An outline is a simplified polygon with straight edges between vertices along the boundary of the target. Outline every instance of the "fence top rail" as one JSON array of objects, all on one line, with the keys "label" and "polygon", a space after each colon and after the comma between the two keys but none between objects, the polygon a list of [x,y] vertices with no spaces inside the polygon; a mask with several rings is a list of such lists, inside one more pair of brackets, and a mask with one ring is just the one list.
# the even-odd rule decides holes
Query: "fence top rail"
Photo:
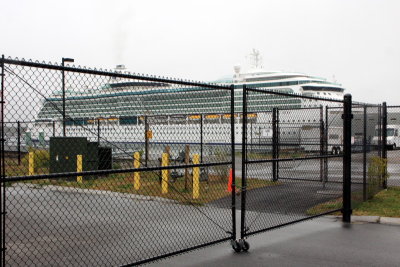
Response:
[{"label": "fence top rail", "polygon": [[64,66],[54,64],[29,61],[16,59],[4,58],[0,58],[0,64],[19,65],[19,66],[32,67],[46,69],[64,71],[96,75],[111,77],[114,77],[139,80],[155,82],[171,83],[180,85],[193,86],[203,87],[211,89],[233,90],[233,85],[218,85],[210,83],[200,82],[169,78],[163,78],[152,76],[146,75],[142,75],[134,74],[126,72],[127,73],[114,72],[110,70],[94,69],[80,67],[76,67]]},{"label": "fence top rail", "polygon": [[292,108],[276,108],[281,111],[288,110],[319,110],[324,106],[320,105],[322,106],[314,107],[308,107]]},{"label": "fence top rail", "polygon": [[[352,107],[353,108],[365,108],[363,107],[368,108],[378,108],[382,107],[381,105],[377,104],[370,104],[358,103],[354,104],[353,102]],[[341,106],[337,107],[331,106],[327,106],[327,109],[343,109],[343,107]]]},{"label": "fence top rail", "polygon": [[370,107],[379,107],[383,105],[380,104],[374,104],[362,102],[357,102],[353,101],[352,104],[352,106]]},{"label": "fence top rail", "polygon": [[290,93],[286,93],[277,91],[254,88],[254,87],[249,88],[245,86],[244,85],[245,90],[254,92],[268,94],[284,96],[290,97],[294,97],[299,98],[316,100],[323,101],[341,103],[345,103],[343,102],[345,101],[341,100],[326,98],[316,97],[310,96],[306,96],[298,94]]},{"label": "fence top rail", "polygon": [[387,108],[400,108],[400,105],[389,105],[391,106],[387,106]]}]

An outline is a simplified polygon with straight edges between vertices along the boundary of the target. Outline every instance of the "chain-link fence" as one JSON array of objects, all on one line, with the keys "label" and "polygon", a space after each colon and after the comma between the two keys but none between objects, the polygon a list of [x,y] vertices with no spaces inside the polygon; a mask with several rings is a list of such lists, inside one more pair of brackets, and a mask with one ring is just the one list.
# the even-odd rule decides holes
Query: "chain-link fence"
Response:
[{"label": "chain-link fence", "polygon": [[[116,70],[108,71],[64,66],[68,59],[64,59],[61,65],[2,58],[1,62],[1,230],[2,264],[13,266],[32,265],[99,266],[140,264],[224,241],[230,241],[236,252],[250,248],[244,240],[249,235],[339,211],[343,212],[343,221],[350,222],[351,202],[365,201],[386,186],[387,172],[389,186],[398,185],[396,164],[398,107],[389,107],[386,117],[385,107],[352,103],[350,95],[341,100],[294,94],[286,89],[270,91],[238,85],[202,83],[131,74],[119,66]],[[236,195],[240,195],[240,239],[236,239]],[[389,164],[386,172],[386,156]]]},{"label": "chain-link fence", "polygon": [[399,162],[400,156],[400,149],[399,151],[400,143],[400,106],[387,106],[387,129],[386,133],[387,153],[387,160],[388,186],[400,186],[400,160]]},{"label": "chain-link fence", "polygon": [[[332,137],[333,133],[332,126],[327,134],[326,119],[330,113],[326,107],[330,105],[336,109],[344,105],[343,100],[327,99],[297,95],[290,92],[272,91],[245,87],[243,93],[243,124],[248,127],[243,127],[242,170],[244,189],[241,200],[241,212],[242,218],[241,237],[297,222],[314,217],[339,211],[343,206],[343,137],[335,150],[331,149],[333,143],[326,140],[326,136]],[[251,148],[251,135],[248,131],[254,131],[254,127],[265,130],[259,132],[259,136],[264,137],[257,147],[264,147],[256,154]],[[249,191],[247,187],[257,179],[261,180],[266,184],[263,188]],[[264,110],[255,110],[254,102],[265,101]],[[275,102],[278,98],[281,104],[279,108],[270,103],[272,98]],[[341,136],[344,132],[342,119],[342,124],[337,126]],[[257,122],[251,123],[252,114],[256,114]],[[342,109],[339,114],[344,114]],[[327,151],[333,151],[332,155]],[[312,101],[312,105],[307,104]],[[329,158],[329,168],[327,163]]]},{"label": "chain-link fence", "polygon": [[[134,75],[123,71],[100,71],[8,59],[4,59],[2,88],[4,100],[3,126],[2,131],[4,135],[2,195],[4,234],[2,248],[7,248],[3,263],[13,266],[51,265],[80,266],[110,266],[140,263],[222,241],[234,239],[234,186],[229,185],[229,175],[234,168],[233,131],[233,87]],[[227,199],[214,205],[215,200]]]}]

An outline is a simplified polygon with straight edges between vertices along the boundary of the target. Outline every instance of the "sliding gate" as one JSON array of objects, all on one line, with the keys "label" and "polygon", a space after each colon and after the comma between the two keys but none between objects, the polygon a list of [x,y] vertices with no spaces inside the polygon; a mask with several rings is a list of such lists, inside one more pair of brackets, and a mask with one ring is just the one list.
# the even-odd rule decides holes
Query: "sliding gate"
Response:
[{"label": "sliding gate", "polygon": [[[351,95],[346,95],[344,100],[295,95],[284,91],[269,91],[262,89],[244,87],[243,95],[242,170],[241,222],[241,241],[242,249],[248,249],[247,242],[243,240],[247,236],[316,217],[340,211],[344,212],[343,221],[349,221],[351,212],[350,202],[351,126]],[[333,147],[327,147],[329,143],[327,139],[329,135],[325,130],[326,106],[340,107],[342,124],[338,126],[339,132],[335,132],[343,141],[340,152],[334,153],[328,153]],[[247,191],[248,186],[256,182],[265,184],[262,188]],[[252,141],[250,133],[256,131],[260,139],[256,142]],[[326,177],[341,177],[332,182]],[[329,169],[327,162],[329,158]],[[257,120],[252,121],[257,116]]]}]

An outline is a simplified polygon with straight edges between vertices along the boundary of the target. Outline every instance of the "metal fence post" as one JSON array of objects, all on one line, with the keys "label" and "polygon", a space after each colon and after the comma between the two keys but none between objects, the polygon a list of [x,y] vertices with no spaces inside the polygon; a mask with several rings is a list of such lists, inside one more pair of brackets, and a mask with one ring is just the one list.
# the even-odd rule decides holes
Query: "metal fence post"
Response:
[{"label": "metal fence post", "polygon": [[352,210],[351,207],[351,141],[352,119],[353,118],[352,111],[352,97],[349,93],[344,96],[344,112],[342,116],[343,122],[343,135],[344,139],[343,144],[344,144],[343,165],[343,201],[342,216],[343,214],[342,221],[345,222],[350,223]]},{"label": "metal fence post", "polygon": [[[382,158],[387,162],[387,105],[386,102],[383,102],[382,109],[382,133]],[[384,175],[383,183],[382,185],[384,189],[387,189],[387,181],[386,177],[387,171],[387,163],[386,164],[386,168],[385,166],[383,177]]]},{"label": "metal fence post", "polygon": [[274,161],[273,160],[272,167],[273,177],[273,181],[277,181],[278,179],[278,175],[277,167],[278,169],[277,162],[275,161],[278,157],[278,148],[277,150],[278,144],[278,115],[277,108],[273,108],[272,113],[272,157]]},{"label": "metal fence post", "polygon": [[[65,130],[66,124],[65,126],[66,121],[64,120],[66,120],[65,103],[65,76],[64,69],[62,69],[62,111],[63,129],[63,134],[64,138],[66,135],[66,128]],[[64,61],[62,61],[62,65],[64,68]]]},{"label": "metal fence post", "polygon": [[379,105],[378,112],[378,127],[379,131],[378,142],[378,146],[377,148],[379,157],[382,157],[382,107],[383,106]]},{"label": "metal fence post", "polygon": [[203,114],[201,114],[200,117],[200,163],[203,163]]},{"label": "metal fence post", "polygon": [[245,228],[245,222],[246,200],[246,192],[247,190],[246,185],[247,187],[246,175],[247,153],[247,98],[247,88],[244,84],[243,89],[243,101],[242,130],[242,183],[241,206],[241,239],[243,239],[244,238],[246,229]]},{"label": "metal fence post", "polygon": [[231,127],[231,159],[232,163],[231,166],[232,170],[231,199],[232,222],[232,241],[236,241],[236,194],[235,173],[235,120],[234,113],[235,115],[234,104],[234,86],[232,85],[230,86],[231,92],[231,110],[230,114],[231,120],[230,119]]},{"label": "metal fence post", "polygon": [[18,161],[18,165],[22,164],[21,163],[21,146],[20,133],[21,135],[20,130],[20,121],[18,121],[17,124],[17,145]]},{"label": "metal fence post", "polygon": [[149,148],[149,145],[148,130],[149,132],[148,117],[146,116],[144,117],[145,127],[145,167],[148,167],[149,151],[148,152]]},{"label": "metal fence post", "polygon": [[367,107],[368,106],[364,105],[363,110],[364,114],[363,115],[364,124],[363,125],[363,201],[366,201],[367,199]]},{"label": "metal fence post", "polygon": [[100,146],[100,130],[101,132],[100,127],[100,120],[98,117],[97,122],[97,141]]},{"label": "metal fence post", "polygon": [[[328,155],[328,150],[329,146],[328,139],[329,119],[329,107],[327,106],[325,106],[325,127],[324,131],[325,147],[325,155]],[[328,157],[324,158],[324,180],[323,185],[325,188],[325,184],[328,180]]]},{"label": "metal fence post", "polygon": [[66,118],[66,106],[65,87],[65,72],[64,68],[65,66],[65,62],[70,62],[70,63],[74,62],[74,59],[70,58],[64,58],[63,56],[62,60],[62,64],[61,64],[63,68],[62,69],[62,108],[63,126],[63,134],[64,138],[66,135],[66,130],[65,126]]},{"label": "metal fence post", "polygon": [[320,109],[320,157],[321,155],[320,162],[320,181],[322,182],[324,179],[324,158],[321,157],[324,155],[324,136],[325,136],[324,132],[323,107],[321,104]]},{"label": "metal fence post", "polygon": [[53,132],[53,137],[55,137],[55,121],[52,122]]},{"label": "metal fence post", "polygon": [[5,236],[5,229],[6,209],[6,205],[5,174],[5,154],[4,156],[5,150],[4,143],[5,139],[4,132],[4,79],[5,75],[4,68],[4,61],[5,57],[2,54],[1,63],[1,99],[0,116],[1,124],[0,122],[1,132],[0,148],[1,162],[0,166],[1,180],[1,195],[0,199],[1,213],[0,217],[1,219],[1,224],[0,222],[1,228],[1,265],[5,267],[5,258],[6,254],[5,253],[6,249]]},{"label": "metal fence post", "polygon": [[[279,159],[280,149],[280,119],[279,108],[277,108],[276,111],[276,132],[277,130],[276,136],[277,140],[276,141],[276,159]],[[277,161],[275,162],[276,166],[276,181],[280,180],[279,179],[279,161]]]},{"label": "metal fence post", "polygon": [[250,152],[253,153],[253,124],[251,120],[250,123]]}]

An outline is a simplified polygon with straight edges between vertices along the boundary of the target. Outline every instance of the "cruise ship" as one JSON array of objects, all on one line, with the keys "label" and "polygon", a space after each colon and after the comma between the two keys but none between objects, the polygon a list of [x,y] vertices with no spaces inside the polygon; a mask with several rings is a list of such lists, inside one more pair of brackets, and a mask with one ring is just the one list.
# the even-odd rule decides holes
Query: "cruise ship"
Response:
[{"label": "cruise ship", "polygon": [[[108,82],[96,87],[66,91],[66,136],[73,137],[85,136],[91,141],[106,142],[117,149],[123,144],[135,144],[134,150],[139,150],[145,140],[145,126],[151,133],[150,140],[151,144],[199,144],[200,140],[205,144],[218,146],[230,144],[230,91],[186,86],[179,86],[169,83],[111,78]],[[254,60],[251,68],[244,72],[239,65],[234,66],[234,73],[231,78],[214,81],[218,85],[235,85],[235,142],[240,145],[242,140],[242,127],[241,120],[243,92],[243,86],[306,96],[312,96],[339,100],[343,100],[344,88],[339,84],[322,78],[294,72],[268,71],[262,68],[258,51],[254,50],[251,56]],[[281,128],[281,135],[293,138],[300,138],[300,125],[319,123],[319,107],[326,104],[318,100],[291,97],[280,95],[254,93],[248,96],[248,133],[250,142],[262,142],[271,137],[271,108],[280,108],[280,123],[287,125]],[[26,143],[36,143],[47,144],[50,136],[62,136],[62,93],[58,91],[44,101],[43,106],[38,113],[36,121],[27,131]],[[293,111],[300,108],[311,108],[306,117]],[[117,66],[116,72],[124,71],[124,66]]]}]

